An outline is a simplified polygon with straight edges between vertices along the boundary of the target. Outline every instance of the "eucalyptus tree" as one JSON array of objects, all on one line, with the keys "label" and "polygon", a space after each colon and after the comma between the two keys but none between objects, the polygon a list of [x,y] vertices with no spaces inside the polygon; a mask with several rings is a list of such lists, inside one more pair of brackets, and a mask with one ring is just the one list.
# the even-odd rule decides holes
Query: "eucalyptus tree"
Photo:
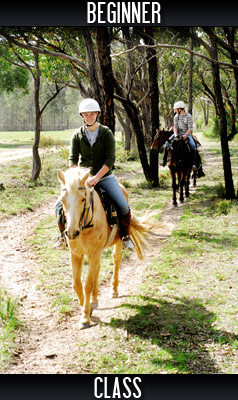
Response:
[{"label": "eucalyptus tree", "polygon": [[[53,58],[50,58],[40,54],[33,49],[23,46],[19,46],[17,42],[27,45],[32,34],[32,32],[22,31],[22,29],[13,28],[14,35],[17,39],[16,43],[13,42],[7,39],[9,44],[8,55],[7,61],[20,69],[24,69],[30,73],[34,82],[34,95],[35,117],[35,131],[33,147],[32,146],[33,158],[31,181],[34,181],[38,179],[41,171],[41,159],[39,153],[41,126],[41,118],[46,108],[56,97],[65,86],[65,83],[59,83],[57,76],[59,69],[62,77],[62,65]],[[43,78],[46,80],[51,80],[51,89],[48,93],[48,95],[43,104],[41,104],[40,94],[41,82]],[[9,36],[10,27],[7,30],[7,36]],[[53,84],[54,88],[52,88],[52,80]],[[65,70],[66,66],[64,66]],[[37,46],[37,39],[36,44]]]}]

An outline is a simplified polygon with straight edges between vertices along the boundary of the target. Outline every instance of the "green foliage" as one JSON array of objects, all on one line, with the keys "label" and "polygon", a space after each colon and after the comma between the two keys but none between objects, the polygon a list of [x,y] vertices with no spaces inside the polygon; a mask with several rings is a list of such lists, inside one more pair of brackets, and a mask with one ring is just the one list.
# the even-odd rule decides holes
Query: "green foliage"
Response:
[{"label": "green foliage", "polygon": [[1,180],[4,185],[5,189],[4,191],[0,191],[0,219],[7,216],[16,215],[20,212],[26,210],[34,210],[35,207],[48,199],[56,196],[59,191],[59,186],[56,174],[56,169],[58,168],[67,169],[68,163],[64,160],[56,153],[45,153],[43,162],[41,175],[38,181],[35,183],[30,182],[31,172],[32,167],[31,162],[24,160],[17,160],[9,164],[3,164],[0,166]]},{"label": "green foliage", "polygon": [[3,45],[1,45],[0,54],[0,93],[5,92],[3,91],[9,92],[13,92],[16,88],[23,89],[22,93],[26,93],[28,88],[29,72],[25,69],[19,67],[8,62],[4,57],[11,58],[11,51],[6,49]]},{"label": "green foliage", "polygon": [[11,354],[14,347],[14,340],[16,336],[16,332],[20,325],[17,315],[18,302],[14,299],[9,296],[5,290],[0,289],[0,366],[4,366],[4,363],[11,361]]}]

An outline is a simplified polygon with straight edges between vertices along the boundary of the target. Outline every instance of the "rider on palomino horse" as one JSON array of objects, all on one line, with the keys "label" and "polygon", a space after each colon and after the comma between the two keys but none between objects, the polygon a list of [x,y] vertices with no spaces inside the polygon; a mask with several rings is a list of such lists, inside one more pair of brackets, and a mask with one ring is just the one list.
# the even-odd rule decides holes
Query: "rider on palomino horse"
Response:
[{"label": "rider on palomino horse", "polygon": [[[97,120],[100,111],[100,106],[96,100],[89,98],[83,100],[79,106],[79,113],[83,119],[84,123],[73,135],[71,139],[71,143],[69,161],[70,168],[79,166],[84,167],[91,168],[91,175],[87,180],[87,185],[102,188],[113,200],[117,210],[119,222],[120,232],[124,248],[130,249],[134,247],[133,243],[129,236],[131,221],[131,211],[119,184],[112,171],[115,160],[115,139],[113,134],[109,128],[100,124]],[[62,236],[54,246],[56,249],[64,249],[66,244],[64,235],[65,223],[62,213],[62,205],[60,200],[56,202],[55,208],[58,224]]]}]

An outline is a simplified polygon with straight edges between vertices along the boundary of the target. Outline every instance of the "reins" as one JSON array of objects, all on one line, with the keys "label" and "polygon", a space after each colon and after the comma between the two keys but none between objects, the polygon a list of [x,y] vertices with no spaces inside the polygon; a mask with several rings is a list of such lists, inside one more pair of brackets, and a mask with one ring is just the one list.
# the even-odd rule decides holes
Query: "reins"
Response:
[{"label": "reins", "polygon": [[[79,223],[80,232],[85,229],[93,227],[92,221],[93,217],[94,200],[93,196],[94,192],[94,187],[92,187],[90,191],[90,202],[88,207],[86,207],[86,198],[85,196],[84,203],[84,207]],[[90,209],[91,207],[92,215],[90,220],[88,223],[87,221]],[[77,189],[82,190],[86,190],[86,188],[84,187],[80,187]]]}]

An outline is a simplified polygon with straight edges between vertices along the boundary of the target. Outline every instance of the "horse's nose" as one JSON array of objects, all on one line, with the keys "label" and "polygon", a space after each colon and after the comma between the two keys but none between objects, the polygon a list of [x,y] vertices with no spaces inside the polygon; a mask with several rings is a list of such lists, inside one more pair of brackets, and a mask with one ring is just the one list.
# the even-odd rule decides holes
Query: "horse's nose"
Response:
[{"label": "horse's nose", "polygon": [[67,237],[71,240],[75,239],[78,235],[79,237],[79,233],[81,232],[77,231],[73,231],[67,230],[69,231],[65,231]]}]

